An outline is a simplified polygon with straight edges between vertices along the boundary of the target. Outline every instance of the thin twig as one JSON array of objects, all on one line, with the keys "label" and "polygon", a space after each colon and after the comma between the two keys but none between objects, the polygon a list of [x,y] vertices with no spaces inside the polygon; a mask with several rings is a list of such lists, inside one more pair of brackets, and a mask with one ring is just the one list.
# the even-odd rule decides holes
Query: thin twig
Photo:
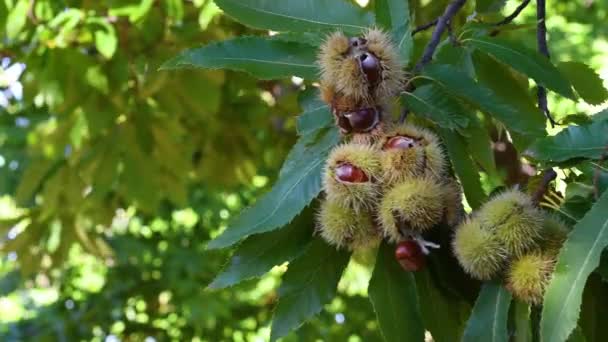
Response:
[{"label": "thin twig", "polygon": [[543,172],[543,178],[540,185],[539,186],[532,196],[532,201],[537,205],[539,204],[544,196],[548,189],[549,183],[553,181],[557,176],[557,174],[553,169],[549,168]]},{"label": "thin twig", "polygon": [[436,25],[438,21],[438,19],[434,19],[434,20],[428,23],[417,27],[412,31],[411,36],[413,36],[418,33],[432,27]]},{"label": "thin twig", "polygon": [[513,12],[502,20],[493,24],[495,26],[500,26],[508,24],[512,22],[523,10],[529,4],[530,0],[524,0]]},{"label": "thin twig", "polygon": [[[550,60],[550,56],[547,44],[546,34],[546,25],[545,21],[546,15],[546,7],[545,0],[537,0],[537,43],[539,52]],[[538,105],[541,110],[550,122],[552,127],[555,127],[556,122],[552,117],[548,107],[547,100],[547,92],[545,88],[539,85],[537,92],[538,101]]]},{"label": "thin twig", "polygon": [[418,72],[427,64],[431,61],[434,53],[440,41],[442,35],[446,29],[448,24],[451,20],[463,6],[466,2],[466,0],[454,0],[448,4],[443,14],[438,18],[437,23],[433,32],[430,40],[426,46],[420,61],[415,65],[414,72]]}]

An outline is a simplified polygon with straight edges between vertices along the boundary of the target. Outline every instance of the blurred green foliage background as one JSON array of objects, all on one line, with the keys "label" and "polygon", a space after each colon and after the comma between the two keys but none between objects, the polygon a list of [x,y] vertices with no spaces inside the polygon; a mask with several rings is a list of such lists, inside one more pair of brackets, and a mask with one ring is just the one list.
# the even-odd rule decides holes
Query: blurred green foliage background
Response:
[{"label": "blurred green foliage background", "polygon": [[[298,92],[308,84],[300,79],[261,82],[243,73],[219,70],[167,72],[157,70],[160,65],[186,48],[241,35],[266,35],[270,33],[247,28],[222,14],[211,0],[114,0],[108,1],[0,0],[0,306],[0,340],[99,341],[131,340],[254,341],[267,339],[278,279],[285,267],[277,267],[265,277],[222,290],[205,290],[226,261],[229,251],[205,251],[205,244],[224,229],[229,219],[269,189],[295,137],[295,117],[299,113]],[[608,80],[608,2],[595,0],[561,0],[548,2],[548,26],[552,56],[556,61],[578,60],[589,64]],[[380,340],[375,316],[365,294],[369,272],[364,259],[351,263],[339,287],[339,295],[324,312],[286,340]],[[432,20],[443,10],[447,1],[411,0],[418,25]],[[582,103],[563,102],[552,96],[550,104],[557,119],[578,112],[593,113],[601,110]],[[534,10],[528,10],[511,27],[522,30],[523,41],[534,46]],[[313,228],[308,212],[292,224]],[[504,12],[509,13],[519,1],[509,1]],[[428,39],[428,31],[415,39]],[[374,4],[359,0],[361,7]]]}]

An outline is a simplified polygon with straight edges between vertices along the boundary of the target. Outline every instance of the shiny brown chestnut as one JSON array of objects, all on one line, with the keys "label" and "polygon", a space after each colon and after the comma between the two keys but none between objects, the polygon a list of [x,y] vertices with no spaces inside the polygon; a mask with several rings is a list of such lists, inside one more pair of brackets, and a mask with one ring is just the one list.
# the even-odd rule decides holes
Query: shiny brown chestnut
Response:
[{"label": "shiny brown chestnut", "polygon": [[361,183],[368,182],[369,178],[364,171],[350,163],[340,163],[335,169],[335,176],[338,181],[350,183]]},{"label": "shiny brown chestnut", "polygon": [[358,133],[368,132],[376,127],[380,119],[380,115],[379,111],[375,108],[364,108],[343,114],[348,120],[353,132]]},{"label": "shiny brown chestnut", "polygon": [[372,54],[373,53],[365,52],[358,56],[359,64],[361,70],[365,75],[367,80],[370,85],[375,85],[379,82],[381,78],[381,74],[380,63],[377,57]]},{"label": "shiny brown chestnut", "polygon": [[384,144],[383,148],[384,150],[391,149],[408,149],[416,147],[418,143],[414,138],[406,136],[396,136],[391,138]]},{"label": "shiny brown chestnut", "polygon": [[425,256],[420,247],[415,241],[411,240],[407,240],[399,243],[396,248],[395,253],[395,257],[404,270],[409,271],[417,271],[421,269],[425,266]]}]

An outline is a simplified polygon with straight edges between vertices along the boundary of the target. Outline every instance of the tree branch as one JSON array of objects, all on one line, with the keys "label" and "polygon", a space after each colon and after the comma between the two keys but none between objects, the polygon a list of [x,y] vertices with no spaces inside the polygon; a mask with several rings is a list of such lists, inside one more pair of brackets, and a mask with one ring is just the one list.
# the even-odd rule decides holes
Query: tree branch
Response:
[{"label": "tree branch", "polygon": [[418,33],[432,27],[436,25],[438,21],[438,19],[436,19],[428,23],[417,27],[412,31],[411,36],[413,36]]},{"label": "tree branch", "polygon": [[[546,25],[545,21],[546,15],[546,6],[545,0],[537,0],[537,43],[539,52],[550,60],[550,56],[547,44],[546,35]],[[545,88],[541,86],[538,86],[537,96],[538,100],[538,105],[541,110],[550,122],[552,127],[555,127],[556,123],[552,117],[548,107],[547,100],[547,92]]]},{"label": "tree branch", "polygon": [[530,0],[524,0],[513,12],[502,20],[493,24],[495,26],[500,26],[508,24],[512,22],[523,10],[529,4]]},{"label": "tree branch", "polygon": [[466,0],[454,0],[449,3],[444,12],[438,19],[434,30],[431,39],[426,46],[420,61],[416,65],[413,72],[418,72],[427,64],[431,61],[434,53],[440,41],[442,35],[446,29],[450,21],[463,6],[466,2]]},{"label": "tree branch", "polygon": [[543,178],[540,185],[539,186],[532,196],[532,200],[534,204],[538,206],[542,199],[545,193],[547,192],[550,181],[551,183],[557,176],[557,174],[553,169],[549,168],[550,169],[546,169],[543,173]]}]

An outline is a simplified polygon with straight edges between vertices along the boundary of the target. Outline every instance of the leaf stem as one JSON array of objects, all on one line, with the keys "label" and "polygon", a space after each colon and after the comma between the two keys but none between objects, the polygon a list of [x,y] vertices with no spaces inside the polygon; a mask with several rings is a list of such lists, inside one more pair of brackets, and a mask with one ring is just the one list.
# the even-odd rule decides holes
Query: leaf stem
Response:
[{"label": "leaf stem", "polygon": [[442,35],[447,28],[448,24],[451,20],[464,5],[466,2],[466,0],[454,0],[448,4],[443,14],[437,19],[437,23],[433,32],[431,39],[428,43],[425,48],[422,56],[420,60],[416,65],[413,72],[418,72],[427,64],[431,61],[434,53],[440,41]]}]

